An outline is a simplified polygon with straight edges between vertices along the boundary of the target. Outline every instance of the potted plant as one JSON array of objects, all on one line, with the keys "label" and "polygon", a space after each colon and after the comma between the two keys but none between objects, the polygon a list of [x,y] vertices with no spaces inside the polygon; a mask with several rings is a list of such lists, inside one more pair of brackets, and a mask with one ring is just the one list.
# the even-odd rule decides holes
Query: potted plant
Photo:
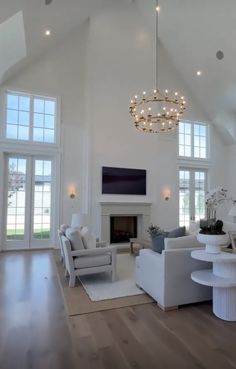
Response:
[{"label": "potted plant", "polygon": [[216,220],[216,212],[217,208],[223,201],[227,200],[227,190],[221,187],[216,187],[218,188],[214,189],[207,193],[206,197],[206,201],[207,219],[200,221],[200,231],[197,237],[199,242],[206,244],[206,252],[211,253],[219,253],[221,250],[221,245],[227,244],[229,237],[223,230],[223,220]]}]

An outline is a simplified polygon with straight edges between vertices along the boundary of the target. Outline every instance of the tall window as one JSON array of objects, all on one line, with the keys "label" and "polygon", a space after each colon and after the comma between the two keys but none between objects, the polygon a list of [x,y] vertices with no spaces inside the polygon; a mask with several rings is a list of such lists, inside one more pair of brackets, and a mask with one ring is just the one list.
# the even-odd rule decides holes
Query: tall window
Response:
[{"label": "tall window", "polygon": [[5,109],[6,125],[5,138],[15,140],[27,141],[51,144],[56,143],[56,123],[57,115],[56,117],[57,108],[56,99],[47,97],[38,96],[8,91],[6,94],[6,105]]},{"label": "tall window", "polygon": [[192,158],[197,159],[208,159],[208,154],[209,150],[208,143],[208,125],[203,123],[187,122],[180,122],[179,127],[179,157],[186,157],[192,159]]},{"label": "tall window", "polygon": [[205,197],[207,182],[207,172],[201,169],[197,169],[181,168],[179,171],[179,222],[181,226],[189,226],[191,220],[199,221],[201,219],[205,217]]}]

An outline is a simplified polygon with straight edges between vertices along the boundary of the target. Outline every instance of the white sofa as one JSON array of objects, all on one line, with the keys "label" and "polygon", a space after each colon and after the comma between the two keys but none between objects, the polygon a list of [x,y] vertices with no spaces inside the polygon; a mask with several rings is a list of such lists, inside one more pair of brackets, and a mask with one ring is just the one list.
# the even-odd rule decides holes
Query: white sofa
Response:
[{"label": "white sofa", "polygon": [[165,238],[165,248],[161,254],[148,249],[140,251],[140,255],[136,259],[136,284],[151,296],[163,310],[169,310],[176,308],[180,305],[204,301],[212,300],[212,292],[210,287],[201,286],[191,280],[191,272],[200,269],[208,269],[211,267],[208,263],[195,260],[191,256],[191,251],[205,246],[199,243],[194,235],[184,236],[186,237],[172,238]]}]

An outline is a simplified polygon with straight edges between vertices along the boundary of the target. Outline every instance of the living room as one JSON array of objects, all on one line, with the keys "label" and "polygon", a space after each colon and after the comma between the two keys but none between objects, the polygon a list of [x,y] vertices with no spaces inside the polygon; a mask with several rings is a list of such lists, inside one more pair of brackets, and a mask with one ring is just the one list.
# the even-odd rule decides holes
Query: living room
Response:
[{"label": "living room", "polygon": [[[224,221],[223,230],[230,238],[235,230],[232,210],[236,199],[235,174],[236,137],[234,110],[234,38],[236,6],[233,1],[195,1],[93,0],[34,0],[29,3],[22,0],[1,0],[0,27],[2,36],[0,70],[0,204],[2,211],[0,219],[1,321],[0,343],[2,368],[12,368],[16,361],[23,368],[63,368],[68,367],[97,368],[143,368],[174,367],[233,368],[235,359],[233,347],[235,319],[222,319],[213,314],[212,286],[202,286],[198,277],[191,276],[196,270],[214,267],[216,256],[195,260],[187,249],[206,247],[196,241],[200,225],[193,222],[207,217],[206,193],[215,190],[218,197],[220,189],[228,190],[216,206],[216,218]],[[186,99],[186,108],[180,118],[176,114],[172,132],[149,133],[143,130],[143,121],[129,113],[130,106],[137,108],[136,99],[145,104],[146,93],[155,97],[157,87],[166,98],[170,92]],[[151,224],[166,235],[180,227],[186,227],[185,241],[175,239],[181,252],[155,252],[148,230]],[[135,179],[131,188],[105,188],[106,168],[114,174],[119,184],[118,171],[126,171],[127,177],[141,173],[146,187],[139,188]],[[114,216],[125,232],[129,216],[135,217],[125,241],[119,242],[110,239],[111,224]],[[72,217],[75,222],[77,237],[83,227],[87,229],[76,246],[63,234],[58,238],[60,225],[72,226]],[[74,260],[91,256],[105,260],[108,252],[109,264],[93,265],[88,276]],[[170,302],[151,292],[154,279],[161,280]],[[143,273],[145,254],[152,259]],[[166,279],[161,277],[170,270],[174,273]],[[140,280],[145,273],[149,282]],[[229,237],[223,244],[231,244]],[[193,223],[196,227],[190,234]]]}]

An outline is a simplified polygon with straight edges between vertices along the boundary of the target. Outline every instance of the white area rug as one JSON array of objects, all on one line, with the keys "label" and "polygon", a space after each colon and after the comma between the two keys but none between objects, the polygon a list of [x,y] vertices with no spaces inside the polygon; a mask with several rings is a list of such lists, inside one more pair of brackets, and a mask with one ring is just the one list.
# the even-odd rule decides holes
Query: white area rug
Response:
[{"label": "white area rug", "polygon": [[93,301],[98,301],[130,296],[144,294],[144,292],[137,287],[135,283],[135,257],[129,254],[117,254],[117,281],[112,283],[110,273],[103,273],[92,275],[80,277],[80,280],[89,297]]}]

